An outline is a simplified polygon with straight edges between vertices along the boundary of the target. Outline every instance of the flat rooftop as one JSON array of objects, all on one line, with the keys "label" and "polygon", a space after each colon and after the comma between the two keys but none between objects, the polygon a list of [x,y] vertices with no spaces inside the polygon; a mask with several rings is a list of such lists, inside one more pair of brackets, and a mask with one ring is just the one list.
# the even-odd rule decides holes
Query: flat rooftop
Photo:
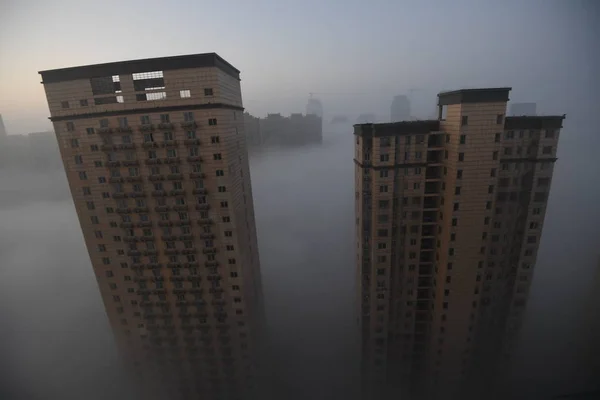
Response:
[{"label": "flat rooftop", "polygon": [[215,67],[221,70],[234,78],[239,79],[239,73],[241,72],[215,53],[199,54],[132,60],[115,62],[82,66],[39,71],[42,77],[43,83],[54,83],[82,79],[86,79],[116,75],[156,71],[163,71],[192,68]]},{"label": "flat rooftop", "polygon": [[463,89],[451,91],[441,92],[438,95],[438,105],[446,105],[466,103],[502,102],[507,102],[509,99],[509,93],[512,88],[510,87],[498,87],[496,88],[487,88]]}]

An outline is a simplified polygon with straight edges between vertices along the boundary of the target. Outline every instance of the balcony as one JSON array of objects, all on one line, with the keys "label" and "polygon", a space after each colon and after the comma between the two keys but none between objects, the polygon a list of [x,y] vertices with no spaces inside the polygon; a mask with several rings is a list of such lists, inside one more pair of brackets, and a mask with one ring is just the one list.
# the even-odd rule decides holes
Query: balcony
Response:
[{"label": "balcony", "polygon": [[140,238],[139,236],[139,241],[144,242],[154,241],[156,239],[152,236],[141,236]]},{"label": "balcony", "polygon": [[433,273],[433,265],[429,264],[419,265],[419,275],[426,276],[431,276]]},{"label": "balcony", "polygon": [[146,193],[144,192],[130,192],[127,197],[136,198],[146,197]]},{"label": "balcony", "polygon": [[128,176],[130,177],[126,177],[125,180],[130,183],[133,183],[138,182],[138,183],[143,181],[143,178],[140,176]]},{"label": "balcony", "polygon": [[119,226],[124,229],[129,229],[134,227],[134,224],[131,222],[121,222]]},{"label": "balcony", "polygon": [[192,190],[192,193],[196,195],[203,195],[208,193],[208,190],[205,188],[196,188]]},{"label": "balcony", "polygon": [[158,255],[158,250],[145,250],[143,253],[144,256],[154,256]]},{"label": "balcony", "polygon": [[211,219],[207,218],[203,219],[198,220],[198,225],[204,226],[205,225],[210,225],[214,222]]},{"label": "balcony", "polygon": [[189,175],[189,176],[191,179],[195,179],[199,178],[202,179],[206,177],[206,174],[201,172],[191,172]]},{"label": "balcony", "polygon": [[218,261],[206,261],[205,264],[206,267],[209,268],[214,267],[218,267],[219,265]]},{"label": "balcony", "polygon": [[215,237],[215,235],[211,233],[200,233],[199,237],[203,239],[214,239]]},{"label": "balcony", "polygon": [[443,159],[443,151],[441,150],[431,150],[427,152],[427,163],[434,164],[442,163]]},{"label": "balcony", "polygon": [[175,205],[172,207],[174,211],[188,211],[188,206],[186,205]]},{"label": "balcony", "polygon": [[141,252],[137,250],[131,250],[127,252],[127,255],[130,256],[141,256]]},{"label": "balcony", "polygon": [[147,149],[148,148],[158,148],[159,146],[160,145],[156,142],[150,141],[146,142],[145,141],[142,145],[142,147]]},{"label": "balcony", "polygon": [[195,128],[198,126],[196,122],[196,121],[191,120],[193,121],[185,121],[180,123],[180,126],[183,128]]},{"label": "balcony", "polygon": [[168,227],[173,226],[173,222],[171,221],[159,221],[158,224],[159,227]]},{"label": "balcony", "polygon": [[185,195],[185,190],[181,189],[175,189],[173,190],[172,190],[168,193],[172,196],[181,196]]},{"label": "balcony", "polygon": [[166,241],[173,241],[178,240],[176,235],[163,235],[162,237],[161,235],[161,240]]},{"label": "balcony", "polygon": [[176,255],[180,254],[180,251],[178,249],[168,248],[164,250],[164,254],[167,255]]},{"label": "balcony", "polygon": [[428,263],[433,262],[434,257],[433,252],[423,252],[423,250],[420,254],[420,262],[424,263]]},{"label": "balcony", "polygon": [[195,268],[199,267],[199,262],[187,262],[183,264],[184,268]]},{"label": "balcony", "polygon": [[114,192],[112,193],[112,197],[116,199],[126,198],[127,196],[127,194],[126,193],[121,191],[122,192]]},{"label": "balcony", "polygon": [[166,140],[160,144],[162,145],[160,146],[165,147],[176,147],[178,144],[177,140]]},{"label": "balcony", "polygon": [[178,220],[173,222],[173,224],[176,226],[187,226],[191,225],[191,221],[189,220]]},{"label": "balcony", "polygon": [[418,280],[418,287],[421,288],[427,288],[432,287],[433,279],[432,277],[420,277]]},{"label": "balcony", "polygon": [[441,166],[437,166],[435,167],[430,167],[426,168],[426,180],[434,180],[441,179],[442,177],[442,168]]},{"label": "balcony", "polygon": [[109,127],[101,127],[96,131],[100,134],[104,134],[111,133],[113,132],[113,129]]},{"label": "balcony", "polygon": [[425,190],[424,193],[427,194],[439,194],[441,185],[440,184],[439,182],[426,182],[425,186]]},{"label": "balcony", "polygon": [[122,183],[126,180],[122,177],[110,177],[109,179],[109,183]]},{"label": "balcony", "polygon": [[154,197],[162,197],[167,196],[167,191],[165,190],[155,190],[151,192],[151,195]]},{"label": "balcony", "polygon": [[184,145],[189,146],[199,146],[201,143],[200,139],[185,139],[184,141]]},{"label": "balcony", "polygon": [[108,151],[112,151],[116,150],[116,146],[112,144],[104,144],[101,146],[101,150],[106,152]]},{"label": "balcony", "polygon": [[147,213],[149,212],[149,208],[147,207],[136,207],[132,210],[136,213]]},{"label": "balcony", "polygon": [[135,222],[135,227],[152,227],[153,225],[154,224],[150,221],[140,221],[136,223]]},{"label": "balcony", "polygon": [[424,211],[423,214],[423,218],[422,220],[423,224],[433,224],[437,222],[437,218],[438,214],[436,211]]},{"label": "balcony", "polygon": [[129,126],[120,126],[115,129],[116,132],[121,132],[123,133],[128,132],[132,132],[132,128]]},{"label": "balcony", "polygon": [[425,197],[423,204],[423,208],[426,209],[438,209],[439,207],[439,198],[437,197]]},{"label": "balcony", "polygon": [[175,126],[172,123],[168,122],[163,122],[158,124],[158,129],[164,129],[162,130],[171,129]]},{"label": "balcony", "polygon": [[121,214],[128,214],[132,212],[131,208],[123,207],[125,208],[116,208],[116,213]]},{"label": "balcony", "polygon": [[124,242],[138,242],[140,237],[138,236],[124,236],[123,239]]},{"label": "balcony", "polygon": [[434,239],[428,238],[423,238],[421,241],[421,250],[433,250],[435,247],[435,243]]},{"label": "balcony", "polygon": [[154,210],[157,212],[168,212],[170,209],[170,207],[168,206],[156,206]]},{"label": "balcony", "polygon": [[187,159],[188,162],[201,162],[202,160],[203,159],[199,156],[188,156]]},{"label": "balcony", "polygon": [[165,175],[156,174],[154,175],[149,175],[148,178],[149,181],[164,181],[165,179]]},{"label": "balcony", "polygon": [[162,161],[165,164],[179,164],[181,163],[181,159],[178,157],[169,157],[162,159]]},{"label": "balcony", "polygon": [[168,180],[179,180],[183,179],[183,174],[179,173],[171,173],[173,174],[168,174],[167,177]]},{"label": "balcony", "polygon": [[122,164],[121,163],[120,161],[107,161],[103,164],[106,166],[111,167],[118,167]]},{"label": "balcony", "polygon": [[146,165],[155,165],[160,164],[162,163],[160,159],[156,158],[152,158],[150,159],[146,159],[145,162]]},{"label": "balcony", "polygon": [[186,255],[192,254],[196,254],[197,252],[197,250],[192,248],[189,248],[181,250],[181,254]]},{"label": "balcony", "polygon": [[216,248],[205,248],[204,250],[203,248],[203,253],[206,254],[214,254],[218,251],[217,250]]},{"label": "balcony", "polygon": [[139,166],[139,164],[140,164],[138,160],[126,160],[122,162],[123,167],[124,166]]},{"label": "balcony", "polygon": [[442,134],[430,134],[428,138],[428,147],[430,148],[443,147],[444,143],[444,135]]},{"label": "balcony", "polygon": [[152,124],[143,124],[138,127],[139,131],[146,132],[155,130],[154,129],[154,125]]}]

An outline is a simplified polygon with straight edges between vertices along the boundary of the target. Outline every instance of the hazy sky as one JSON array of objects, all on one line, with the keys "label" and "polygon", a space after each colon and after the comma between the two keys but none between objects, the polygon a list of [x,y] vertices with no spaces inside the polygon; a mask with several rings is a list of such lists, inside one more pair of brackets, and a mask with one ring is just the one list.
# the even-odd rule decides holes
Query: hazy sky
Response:
[{"label": "hazy sky", "polygon": [[309,92],[360,92],[361,96],[321,95],[327,112],[356,114],[362,112],[388,113],[392,96],[416,87],[413,102],[427,114],[433,113],[436,93],[441,90],[486,85],[513,85],[512,99],[537,101],[543,113],[565,112],[564,102],[577,103],[577,97],[568,98],[570,86],[584,87],[598,67],[594,34],[598,34],[598,5],[593,1],[530,0],[526,1],[445,1],[349,0],[336,2],[319,0],[189,1],[160,2],[149,0],[86,2],[78,0],[35,1],[31,0],[4,0],[0,6],[0,112],[10,133],[22,133],[49,128],[46,100],[37,70],[132,59],[216,51],[241,71],[245,106],[253,113],[263,116],[267,112],[303,112]]}]

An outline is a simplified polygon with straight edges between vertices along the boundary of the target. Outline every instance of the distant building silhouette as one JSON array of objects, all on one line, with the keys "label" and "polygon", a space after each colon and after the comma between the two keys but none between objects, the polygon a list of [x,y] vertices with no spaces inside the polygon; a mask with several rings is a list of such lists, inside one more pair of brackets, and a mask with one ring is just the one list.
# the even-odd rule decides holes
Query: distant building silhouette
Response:
[{"label": "distant building silhouette", "polygon": [[391,114],[390,121],[393,122],[401,121],[405,121],[410,119],[410,102],[408,97],[404,95],[399,95],[394,97],[391,106]]},{"label": "distant building silhouette", "polygon": [[268,114],[266,118],[258,118],[258,127],[259,131],[257,136],[260,137],[260,144],[294,145],[298,145],[322,142],[322,119],[314,114],[303,115],[299,113],[293,113],[289,117],[285,117],[278,113]]},{"label": "distant building silhouette", "polygon": [[0,115],[0,141],[2,138],[6,138],[7,134],[7,133],[2,117],[1,113]]},{"label": "distant building silhouette", "polygon": [[384,398],[392,392],[396,398],[456,399],[488,398],[484,395],[505,373],[526,306],[542,230],[557,148],[564,116],[544,116],[505,117],[510,88],[488,88],[438,93],[439,119],[355,125],[355,174],[358,320],[362,346],[363,387],[366,398]]},{"label": "distant building silhouette", "polygon": [[536,116],[536,103],[532,102],[526,102],[522,103],[510,103],[510,111],[509,115],[512,116],[525,116],[523,115]]},{"label": "distant building silhouette", "polygon": [[371,123],[375,123],[377,122],[377,118],[375,114],[373,113],[362,113],[364,114],[360,114],[357,118],[356,123],[361,124]]},{"label": "distant building silhouette", "polygon": [[321,118],[323,117],[323,106],[320,100],[316,98],[310,97],[307,104],[306,109],[306,114],[309,115],[316,115]]}]

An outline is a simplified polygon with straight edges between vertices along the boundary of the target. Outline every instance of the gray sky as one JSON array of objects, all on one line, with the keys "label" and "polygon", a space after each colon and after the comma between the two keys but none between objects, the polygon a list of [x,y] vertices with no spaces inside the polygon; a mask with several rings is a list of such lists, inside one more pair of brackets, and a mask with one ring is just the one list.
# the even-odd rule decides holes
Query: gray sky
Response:
[{"label": "gray sky", "polygon": [[309,92],[360,92],[361,96],[321,96],[327,113],[357,114],[363,112],[388,113],[392,96],[412,88],[424,89],[414,93],[413,101],[423,117],[433,113],[436,92],[461,87],[504,85],[513,86],[512,99],[520,101],[535,101],[543,113],[564,113],[567,104],[579,104],[598,66],[598,59],[594,52],[599,7],[594,1],[510,0],[500,2],[467,0],[439,1],[350,0],[339,2],[317,0],[191,1],[160,2],[149,0],[86,2],[75,0],[38,1],[32,0],[3,0],[0,15],[0,111],[11,134],[49,129],[46,101],[37,71],[47,69],[131,59],[215,51],[242,71],[242,86],[245,105],[250,112],[261,115],[271,112],[303,112]]}]

